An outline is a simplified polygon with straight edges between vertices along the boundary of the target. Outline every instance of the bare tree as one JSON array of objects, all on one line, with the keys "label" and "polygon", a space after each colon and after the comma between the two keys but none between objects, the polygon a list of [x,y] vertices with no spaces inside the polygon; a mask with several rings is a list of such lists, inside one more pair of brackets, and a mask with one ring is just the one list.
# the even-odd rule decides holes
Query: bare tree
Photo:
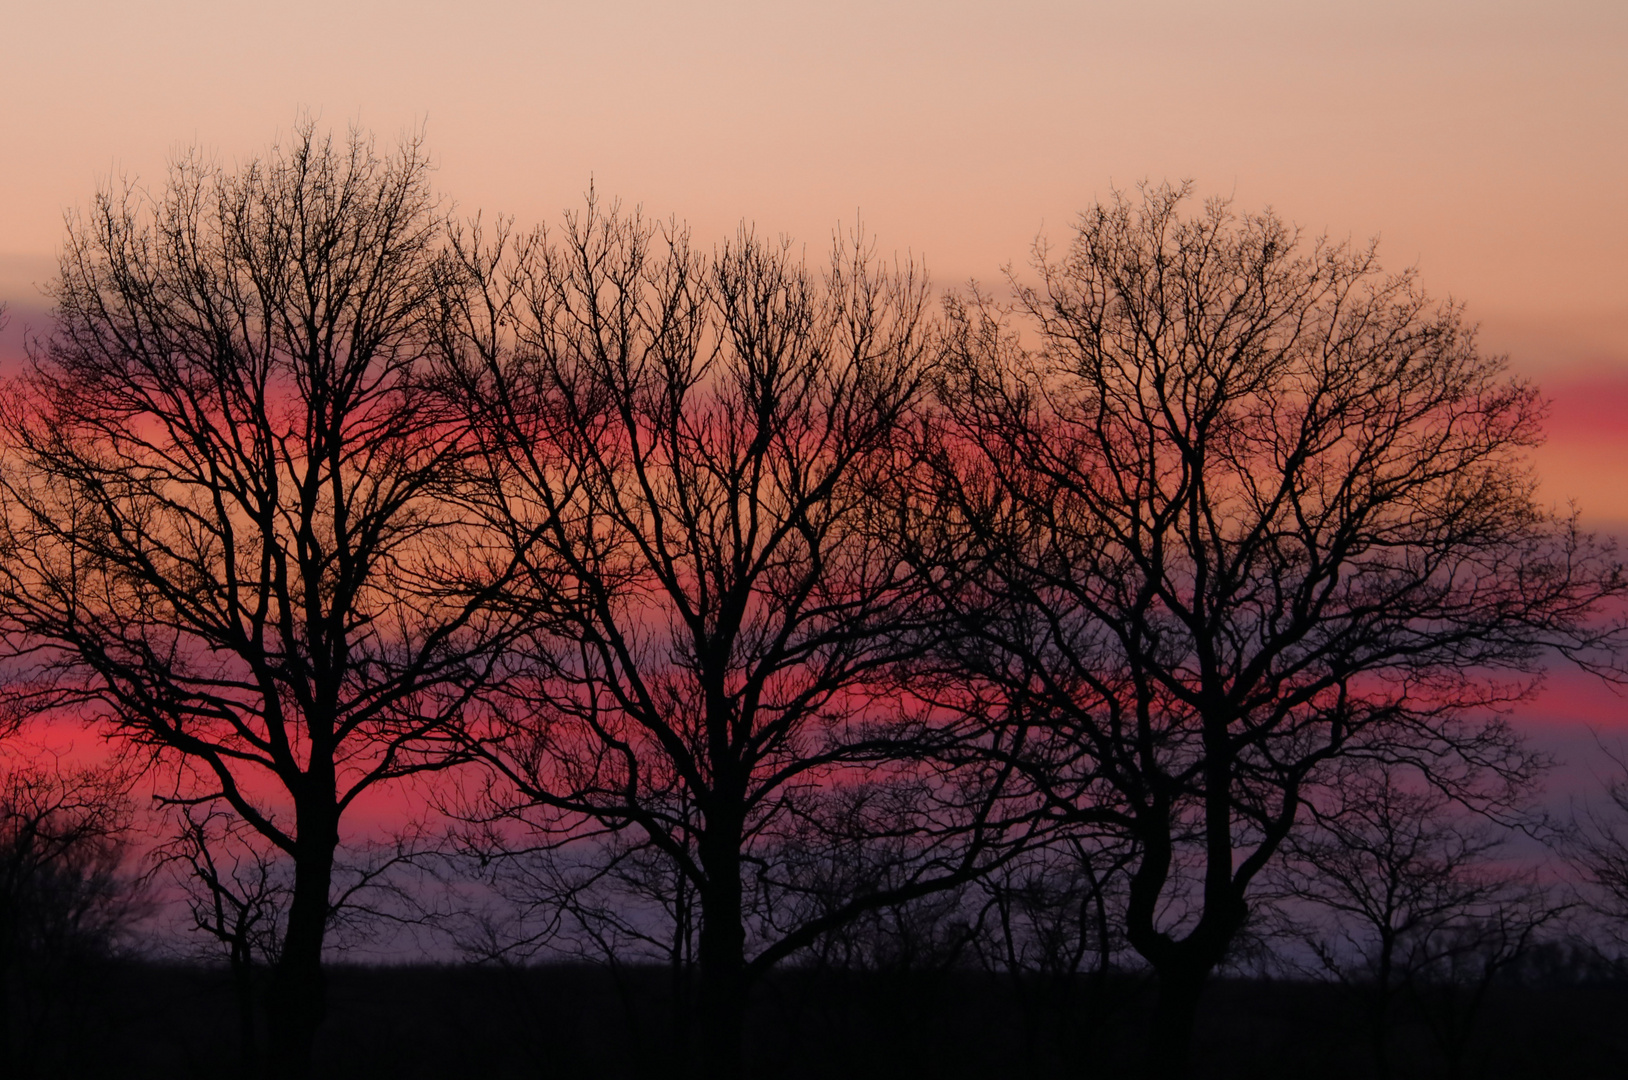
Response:
[{"label": "bare tree", "polygon": [[46,748],[11,745],[0,752],[0,1062],[9,1074],[28,1075],[28,1060],[37,1049],[25,1035],[50,1020],[47,1010],[71,1008],[61,998],[74,987],[66,985],[85,963],[108,955],[144,909],[140,884],[128,865],[133,824],[129,774],[116,763],[102,766],[69,766]]},{"label": "bare tree", "polygon": [[216,950],[225,952],[237,1005],[239,1060],[243,1076],[254,1076],[261,1058],[257,1033],[255,971],[262,964],[275,964],[280,947],[289,891],[287,868],[248,825],[228,811],[188,803],[175,807],[175,835],[153,853],[156,866],[171,870],[183,894],[192,929],[214,941]]},{"label": "bare tree", "polygon": [[1413,764],[1445,791],[1523,783],[1536,764],[1508,728],[1486,714],[1532,689],[1551,646],[1593,663],[1612,629],[1590,622],[1624,583],[1614,556],[1539,505],[1524,453],[1541,439],[1542,398],[1478,350],[1456,307],[1431,305],[1409,275],[1383,276],[1372,251],[1319,240],[1308,248],[1272,214],[1238,217],[1222,201],[1184,218],[1188,189],[1161,187],[1086,212],[1065,252],[1036,247],[1037,287],[1012,279],[1018,300],[1006,307],[979,296],[950,302],[953,362],[944,386],[936,484],[923,493],[934,534],[920,549],[967,634],[955,657],[973,681],[1004,693],[1004,722],[1025,732],[1019,762],[1059,815],[1135,844],[1123,917],[1128,940],[1158,973],[1159,995],[1149,1052],[1160,1075],[1184,1070],[1198,995],[1248,916],[1250,887],[1295,827],[1305,787],[1350,754]]},{"label": "bare tree", "polygon": [[1082,972],[1090,972],[1099,983],[1114,969],[1115,957],[1125,947],[1114,892],[1122,891],[1125,850],[1064,836],[978,882],[986,897],[988,933],[979,943],[989,967],[1007,972],[1019,981],[1026,975],[1067,988]]},{"label": "bare tree", "polygon": [[1604,781],[1605,806],[1590,805],[1573,823],[1567,845],[1568,858],[1587,884],[1590,906],[1608,921],[1620,944],[1628,921],[1628,759],[1618,750],[1601,747],[1618,771]]},{"label": "bare tree", "polygon": [[[911,464],[904,428],[934,357],[924,283],[911,267],[884,269],[860,243],[837,251],[822,282],[782,246],[744,234],[708,258],[691,252],[684,233],[602,208],[591,200],[559,233],[465,241],[465,269],[480,287],[465,314],[465,365],[482,432],[492,432],[489,509],[527,563],[526,614],[536,629],[510,686],[509,723],[481,748],[511,790],[506,804],[531,827],[569,831],[582,821],[641,835],[684,876],[698,912],[699,1023],[706,1076],[738,1076],[746,989],[754,977],[857,914],[964,881],[986,856],[1002,789],[997,775],[951,783],[921,756],[940,732],[887,688],[891,670],[932,632],[920,585],[896,556],[887,492]],[[886,868],[849,858],[876,834],[902,838]],[[843,872],[811,881],[808,869]]]},{"label": "bare tree", "polygon": [[321,963],[343,815],[364,792],[458,760],[449,736],[502,644],[505,631],[486,601],[503,585],[503,553],[493,562],[442,489],[468,442],[456,411],[440,405],[429,376],[439,350],[441,222],[416,140],[383,157],[358,133],[338,145],[305,123],[288,143],[230,173],[191,156],[178,162],[157,196],[132,186],[98,194],[89,217],[72,219],[55,291],[55,331],[7,394],[0,605],[14,650],[33,659],[33,691],[160,758],[179,760],[201,783],[183,796],[226,808],[289,857],[293,877],[270,1003],[269,1054],[276,1075],[305,1075],[325,1007]]},{"label": "bare tree", "polygon": [[1101,1052],[1102,1036],[1119,1024],[1127,1000],[1122,979],[1126,946],[1121,921],[1127,850],[1125,844],[1064,834],[981,879],[970,892],[984,899],[972,942],[985,969],[1004,975],[1018,1008],[1030,1073],[1043,1076],[1057,1067],[1047,1059],[1054,1054],[1069,1058]]},{"label": "bare tree", "polygon": [[1509,830],[1480,813],[1468,812],[1421,778],[1390,768],[1358,766],[1337,772],[1334,784],[1306,801],[1310,826],[1291,836],[1282,862],[1270,876],[1321,969],[1358,994],[1363,1002],[1378,1076],[1390,1077],[1394,1060],[1393,1031],[1402,1005],[1427,1024],[1446,1058],[1450,1075],[1459,1076],[1480,1008],[1495,979],[1525,954],[1542,928],[1562,917],[1569,905],[1550,896],[1530,867],[1509,866],[1503,857]]}]

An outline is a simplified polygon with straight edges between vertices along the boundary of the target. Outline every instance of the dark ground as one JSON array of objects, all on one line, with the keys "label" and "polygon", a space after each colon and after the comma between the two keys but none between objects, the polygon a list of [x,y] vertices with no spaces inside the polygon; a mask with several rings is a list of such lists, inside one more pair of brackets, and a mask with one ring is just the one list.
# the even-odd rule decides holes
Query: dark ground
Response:
[{"label": "dark ground", "polygon": [[[1149,1005],[1148,986],[1134,976],[1047,986],[969,971],[864,974],[785,970],[760,989],[750,1022],[750,1075],[765,1080],[866,1077],[1043,1079],[1129,1076]],[[682,1050],[675,1050],[666,971],[559,966],[512,969],[443,966],[335,967],[330,972],[330,1018],[320,1049],[322,1078],[676,1078],[683,1074]],[[68,982],[12,988],[10,1066],[0,1061],[0,1077],[183,1079],[240,1076],[235,998],[225,970],[135,962],[107,963]],[[1194,1075],[1207,1078],[1373,1077],[1360,1014],[1340,987],[1295,981],[1215,980],[1203,1004]],[[1461,1076],[1489,1078],[1628,1077],[1628,978],[1572,976],[1497,987],[1476,1019]],[[1417,1018],[1399,1032],[1397,1077],[1447,1077],[1446,1062]]]}]

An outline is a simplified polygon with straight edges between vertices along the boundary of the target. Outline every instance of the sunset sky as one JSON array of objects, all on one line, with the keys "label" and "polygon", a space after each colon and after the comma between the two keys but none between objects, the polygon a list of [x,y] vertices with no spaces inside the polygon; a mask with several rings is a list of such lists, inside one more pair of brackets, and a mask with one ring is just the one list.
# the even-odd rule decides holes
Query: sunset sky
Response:
[{"label": "sunset sky", "polygon": [[[1310,232],[1380,240],[1387,267],[1416,265],[1429,291],[1464,301],[1487,346],[1539,381],[1554,401],[1550,444],[1538,457],[1548,499],[1577,500],[1591,526],[1618,532],[1628,526],[1628,5],[1621,0],[1365,0],[1358,2],[964,2],[427,3],[289,0],[278,4],[62,0],[8,6],[0,90],[0,299],[12,309],[0,359],[12,371],[27,328],[40,329],[64,213],[114,176],[161,184],[167,162],[186,146],[203,146],[225,164],[260,152],[305,110],[336,129],[356,123],[388,142],[421,125],[438,164],[437,187],[464,212],[511,213],[523,224],[555,220],[589,185],[655,215],[686,218],[704,245],[744,220],[823,250],[833,228],[860,215],[884,248],[915,253],[941,286],[997,277],[1042,231],[1060,240],[1077,210],[1141,179],[1193,179],[1203,194],[1233,195],[1242,210],[1269,205]],[[1581,688],[1578,709],[1606,724],[1627,704]]]}]

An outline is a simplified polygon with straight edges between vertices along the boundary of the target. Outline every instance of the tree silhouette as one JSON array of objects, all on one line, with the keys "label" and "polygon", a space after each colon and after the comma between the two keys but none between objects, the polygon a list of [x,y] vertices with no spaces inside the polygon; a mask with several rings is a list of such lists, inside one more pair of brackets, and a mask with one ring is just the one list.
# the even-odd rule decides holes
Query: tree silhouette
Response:
[{"label": "tree silhouette", "polygon": [[[1299,929],[1323,969],[1362,998],[1378,1075],[1383,1080],[1393,1074],[1393,1033],[1399,1013],[1410,1013],[1427,1024],[1446,1058],[1450,1075],[1460,1075],[1477,1016],[1494,979],[1523,956],[1542,928],[1562,916],[1569,905],[1551,899],[1530,868],[1513,868],[1500,862],[1508,831],[1481,814],[1468,812],[1418,776],[1406,777],[1400,769],[1355,765],[1307,803],[1311,827],[1290,836],[1283,862],[1270,874],[1275,890],[1300,908]],[[1515,809],[1482,805],[1481,812]]]},{"label": "tree silhouette", "polygon": [[[480,748],[508,786],[507,807],[527,824],[568,838],[581,820],[640,836],[683,875],[698,915],[699,1023],[704,1076],[738,1076],[746,988],[768,968],[856,915],[966,880],[988,854],[1002,791],[998,769],[952,780],[922,755],[947,737],[887,687],[900,658],[919,652],[937,623],[912,572],[897,559],[888,491],[911,465],[905,427],[935,355],[923,282],[911,267],[883,269],[861,244],[837,250],[822,281],[780,246],[743,234],[708,258],[694,254],[678,228],[659,229],[591,201],[560,233],[464,240],[464,267],[477,288],[463,318],[467,385],[490,446],[489,514],[527,564],[527,590],[514,596],[535,629],[508,685],[507,719]],[[867,859],[876,837],[892,838],[884,860]]]},{"label": "tree silhouette", "polygon": [[201,779],[188,798],[225,807],[290,858],[293,877],[270,1001],[269,1058],[276,1075],[305,1076],[325,1006],[321,962],[341,819],[364,791],[458,760],[446,729],[460,723],[505,634],[486,601],[502,585],[503,561],[490,562],[441,488],[467,443],[457,412],[441,406],[430,377],[439,339],[441,226],[417,142],[383,157],[358,133],[339,145],[306,122],[284,146],[229,173],[190,156],[173,167],[163,192],[101,191],[88,218],[72,218],[55,290],[55,329],[7,398],[0,603],[15,647],[35,662],[26,687]]},{"label": "tree silhouette", "polygon": [[287,872],[257,833],[235,815],[209,806],[186,803],[173,807],[175,833],[152,854],[158,867],[168,868],[181,887],[192,928],[215,942],[215,950],[224,949],[237,1003],[239,1063],[243,1077],[254,1076],[261,1059],[256,1020],[255,969],[261,964],[277,962],[288,895]]},{"label": "tree silhouette", "polygon": [[1272,214],[1238,217],[1222,201],[1184,218],[1188,188],[1161,187],[1083,214],[1065,252],[1036,247],[1037,287],[1013,280],[1017,301],[1004,307],[980,295],[950,302],[952,359],[943,390],[936,483],[922,494],[937,527],[919,548],[966,634],[954,657],[971,682],[1001,692],[1007,724],[1024,731],[1020,763],[1058,815],[1134,844],[1122,919],[1129,942],[1157,972],[1159,993],[1149,1052],[1155,1074],[1183,1072],[1200,991],[1248,916],[1250,888],[1295,826],[1306,787],[1351,754],[1414,765],[1444,790],[1526,779],[1534,764],[1509,729],[1485,713],[1529,691],[1551,646],[1591,664],[1613,630],[1590,622],[1624,584],[1611,554],[1538,505],[1523,453],[1541,439],[1541,397],[1479,351],[1457,308],[1433,306],[1407,275],[1383,276],[1371,250],[1320,241],[1307,248]]},{"label": "tree silhouette", "polygon": [[107,957],[143,909],[141,888],[127,866],[133,822],[128,790],[131,776],[116,764],[81,767],[67,765],[47,749],[11,743],[0,750],[0,1064],[9,1074],[29,1075],[44,1049],[29,1034],[47,1026],[60,1027],[71,1007],[71,997],[87,963]]},{"label": "tree silhouette", "polygon": [[1624,927],[1628,925],[1628,760],[1619,750],[1601,747],[1616,769],[1616,774],[1604,780],[1606,804],[1590,806],[1573,824],[1567,845],[1569,859],[1588,885],[1591,908],[1607,919],[1612,932],[1621,940]]}]

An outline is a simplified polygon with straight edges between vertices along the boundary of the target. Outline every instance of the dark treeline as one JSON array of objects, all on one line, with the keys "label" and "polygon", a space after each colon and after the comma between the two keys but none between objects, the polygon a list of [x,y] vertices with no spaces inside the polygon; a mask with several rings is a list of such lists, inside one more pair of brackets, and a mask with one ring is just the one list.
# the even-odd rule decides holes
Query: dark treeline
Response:
[{"label": "dark treeline", "polygon": [[[1342,1075],[1487,1074],[1508,1019],[1562,988],[1591,1017],[1621,995],[1611,938],[1624,906],[1624,791],[1569,823],[1538,811],[1545,760],[1501,719],[1557,662],[1620,678],[1624,576],[1614,548],[1538,502],[1527,453],[1542,440],[1543,398],[1477,347],[1472,326],[1361,246],[1302,238],[1282,221],[1152,185],[1085,212],[1060,250],[1040,244],[1005,301],[974,288],[936,298],[919,267],[879,257],[862,234],[839,236],[820,266],[748,229],[705,251],[683,229],[589,198],[555,230],[447,216],[416,141],[388,154],[307,127],[235,172],[183,158],[160,191],[109,188],[69,224],[49,336],[35,343],[0,407],[0,614],[9,651],[0,864],[0,1047],[9,1075],[61,1075],[81,1051],[66,1033],[128,993],[208,997],[207,1037],[164,1039],[153,1066],[285,1077],[357,1072],[356,1047],[442,1039],[414,1060],[511,1076],[577,1069],[704,1076],[829,1075],[866,1067],[954,1074],[1206,1076],[1262,1067],[1246,1036]],[[383,926],[426,934],[486,968],[328,969],[334,948]],[[132,930],[164,896],[221,973],[131,960]],[[114,762],[90,766],[35,749],[31,726],[72,724],[108,737]],[[361,835],[357,808],[380,796],[418,807],[392,836]],[[159,839],[140,855],[132,821],[149,791]]]},{"label": "dark treeline", "polygon": [[[1021,985],[1006,976],[962,968],[871,972],[820,971],[796,964],[773,971],[754,987],[746,1009],[743,1067],[747,1075],[802,1080],[842,1076],[1046,1079],[1139,1076],[1153,995],[1147,981],[1131,973],[1108,978],[1099,997],[1076,987]],[[590,1075],[622,1080],[675,1073],[668,978],[661,968],[633,967],[615,973],[601,966],[360,966],[330,965],[330,1016],[318,1038],[314,1075],[419,1078],[467,1075],[513,1080]],[[235,1006],[227,973],[206,967],[114,962],[99,964],[76,996],[71,1021],[61,1012],[35,1027],[33,1043],[17,1048],[18,1075],[128,1077],[132,1080],[203,1080],[236,1075]],[[1511,974],[1484,1000],[1464,1047],[1450,1058],[1421,1016],[1399,1009],[1392,1047],[1397,1076],[1506,1078],[1617,1077],[1628,1045],[1619,1022],[1628,994],[1623,976],[1588,972],[1553,978],[1542,952],[1531,968]],[[1363,1015],[1347,992],[1334,984],[1218,977],[1207,988],[1194,1033],[1192,1077],[1372,1077],[1371,1049]]]}]

